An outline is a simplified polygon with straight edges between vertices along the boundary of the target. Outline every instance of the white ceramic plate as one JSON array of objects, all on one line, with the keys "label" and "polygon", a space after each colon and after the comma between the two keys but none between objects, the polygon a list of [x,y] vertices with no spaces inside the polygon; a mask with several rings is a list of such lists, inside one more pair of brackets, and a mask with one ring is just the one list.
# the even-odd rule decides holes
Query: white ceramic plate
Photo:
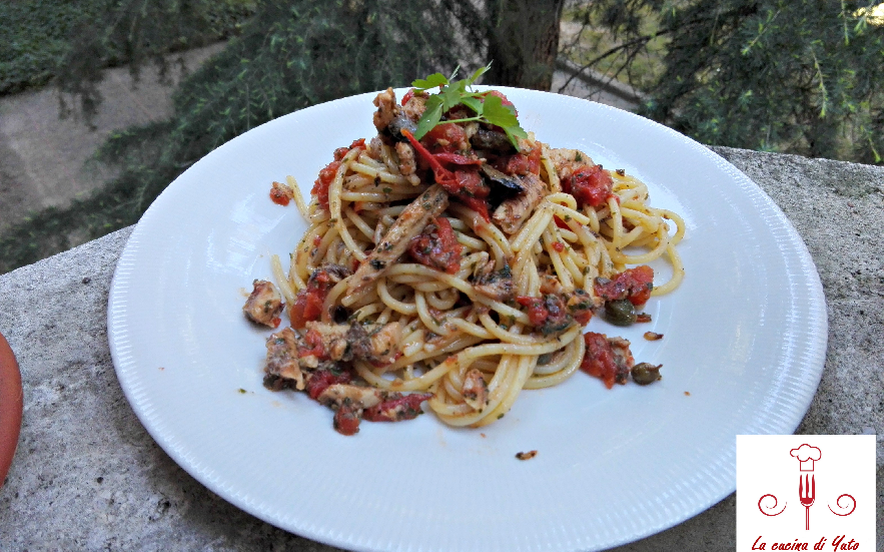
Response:
[{"label": "white ceramic plate", "polygon": [[[649,183],[652,204],[676,209],[687,221],[687,236],[679,248],[688,274],[678,291],[648,304],[654,323],[623,331],[594,318],[589,328],[631,338],[636,359],[663,364],[664,379],[648,388],[628,384],[608,391],[598,380],[579,373],[558,388],[524,392],[506,418],[482,430],[447,428],[430,414],[401,424],[364,423],[357,437],[343,437],[332,430],[331,412],[300,394],[264,390],[261,370],[266,332],[247,324],[240,310],[253,279],[270,277],[270,255],[288,255],[305,227],[295,207],[282,208],[269,200],[270,182],[294,175],[306,193],[335,148],[373,134],[371,93],[301,110],[254,129],[210,153],[171,184],[136,226],[117,266],[109,304],[109,341],[120,383],[136,414],[159,445],[197,480],[238,507],[278,527],[331,545],[360,550],[459,550],[504,551],[601,549],[632,541],[673,526],[716,503],[735,490],[735,435],[793,433],[815,393],[823,366],[827,335],[824,298],[816,270],[801,239],[771,200],[743,174],[708,149],[660,125],[616,109],[567,96],[503,88],[519,110],[522,126],[553,147],[581,148],[609,168],[623,168]],[[649,343],[640,336],[646,329],[665,334],[663,340]],[[530,461],[515,460],[516,452],[538,450]]]}]

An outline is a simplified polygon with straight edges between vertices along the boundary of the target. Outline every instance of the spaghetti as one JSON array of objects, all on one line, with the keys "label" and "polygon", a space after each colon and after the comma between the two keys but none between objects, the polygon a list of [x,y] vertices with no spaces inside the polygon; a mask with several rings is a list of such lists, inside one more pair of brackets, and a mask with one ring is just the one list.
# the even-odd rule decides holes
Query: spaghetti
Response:
[{"label": "spaghetti", "polygon": [[[526,133],[521,138],[475,118],[475,110],[463,104],[445,111],[436,125],[417,139],[416,133],[432,94],[414,89],[399,103],[390,88],[375,99],[378,136],[335,150],[334,160],[320,172],[307,206],[292,178],[286,186],[310,226],[292,254],[287,272],[276,258],[273,269],[280,296],[272,302],[257,298],[261,305],[273,304],[271,325],[277,325],[282,303],[287,305],[291,326],[270,336],[265,383],[274,390],[287,387],[302,390],[335,410],[335,428],[348,435],[358,430],[359,420],[401,420],[419,414],[423,402],[447,425],[481,427],[503,417],[522,391],[558,385],[581,368],[611,384],[625,382],[633,363],[626,340],[582,332],[591,317],[617,306],[641,306],[650,296],[668,293],[679,285],[684,271],[675,247],[684,234],[684,223],[676,213],[650,206],[646,185],[621,171],[607,171],[579,150],[553,149]],[[672,264],[672,279],[656,285],[647,263],[662,258]],[[475,93],[478,102],[498,101],[515,115],[515,109],[501,93]]]}]

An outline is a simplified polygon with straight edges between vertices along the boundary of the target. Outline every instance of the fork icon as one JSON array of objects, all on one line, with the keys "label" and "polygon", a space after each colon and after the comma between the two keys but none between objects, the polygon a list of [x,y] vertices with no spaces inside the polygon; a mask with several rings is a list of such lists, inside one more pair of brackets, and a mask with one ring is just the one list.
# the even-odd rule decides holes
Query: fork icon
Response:
[{"label": "fork icon", "polygon": [[799,498],[801,503],[806,509],[806,530],[809,530],[809,508],[814,504],[815,496],[815,479],[813,475],[807,475],[799,476]]}]

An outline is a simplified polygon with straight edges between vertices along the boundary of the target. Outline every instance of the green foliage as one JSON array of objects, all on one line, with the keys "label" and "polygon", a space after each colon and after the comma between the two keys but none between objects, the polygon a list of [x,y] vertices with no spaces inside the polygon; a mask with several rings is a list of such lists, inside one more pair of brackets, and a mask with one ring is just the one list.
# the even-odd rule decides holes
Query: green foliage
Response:
[{"label": "green foliage", "polygon": [[[201,46],[238,33],[242,24],[257,10],[257,5],[249,1],[173,0],[105,0],[102,6],[104,10],[101,17],[81,19],[69,35],[70,48],[65,51],[55,73],[56,88],[79,99],[81,112],[88,121],[94,116],[101,99],[98,87],[103,78],[103,68],[127,62],[131,74],[137,79],[144,64],[151,61],[158,69],[161,81],[167,81],[170,62],[169,53]],[[61,95],[63,113],[72,110]]]},{"label": "green foliage", "polygon": [[641,112],[705,143],[881,164],[884,140],[884,28],[870,25],[866,17],[854,14],[867,4],[856,2],[819,2],[808,0],[700,0],[677,2],[658,0],[634,0],[619,2],[605,0],[593,4],[594,16],[622,40],[625,50],[643,47],[650,37],[641,30],[640,10],[650,10],[659,15],[660,29],[657,34],[666,34],[670,38],[663,61],[666,69],[651,90],[651,99]]},{"label": "green foliage", "polygon": [[[135,4],[128,10],[120,9],[128,3],[112,0],[17,0],[0,2],[0,96],[47,84],[58,75],[64,80],[88,70],[91,82],[98,83],[102,68],[140,59],[143,50],[149,47],[155,56],[215,40],[234,34],[242,20],[254,11],[255,4],[247,0],[229,0],[222,2],[205,2],[198,11],[188,9],[189,18],[179,19],[175,10],[185,10],[193,2],[167,1],[146,1]],[[140,32],[136,18],[152,18],[179,21],[163,36]],[[99,29],[89,23],[103,20],[109,13],[116,16],[109,25]],[[138,37],[128,35],[139,32]]]},{"label": "green foliage", "polygon": [[96,16],[104,0],[82,0],[77,2],[58,0],[31,0],[27,1],[0,1],[0,94],[7,94],[46,84],[53,76],[59,59],[69,50],[68,35],[82,18]]},{"label": "green foliage", "polygon": [[560,54],[581,66],[587,66],[608,77],[629,85],[643,92],[652,92],[665,67],[662,61],[668,43],[667,30],[660,30],[660,13],[646,6],[636,6],[632,19],[634,29],[630,35],[636,37],[630,42],[617,40],[622,33],[611,31],[599,16],[596,3],[581,3],[571,5],[562,16],[565,23]]},{"label": "green foliage", "polygon": [[[155,139],[136,129],[132,134],[111,139],[103,152],[103,159],[120,163],[125,175],[150,166],[150,173],[138,186],[145,190],[141,195],[148,204],[175,175],[216,147],[260,124],[303,107],[362,92],[408,83],[413,76],[441,66],[454,64],[451,51],[433,42],[417,12],[403,9],[393,2],[373,2],[360,5],[353,2],[307,0],[299,2],[267,2],[243,28],[242,36],[231,41],[227,48],[181,84],[174,97],[175,114],[156,157],[144,158],[139,151],[141,141]],[[146,204],[134,204],[130,220],[135,221]],[[414,55],[402,55],[405,48]]]},{"label": "green foliage", "polygon": [[216,147],[262,123],[304,107],[361,92],[408,84],[417,75],[454,68],[458,59],[476,59],[476,51],[460,48],[439,37],[453,36],[456,20],[440,4],[393,1],[314,0],[278,1],[259,3],[255,15],[242,25],[240,36],[231,39],[227,47],[180,84],[173,98],[174,116],[164,123],[129,129],[110,138],[99,153],[100,160],[120,166],[120,176],[88,199],[77,201],[69,209],[54,209],[40,214],[29,223],[13,228],[0,239],[0,259],[7,259],[0,270],[13,268],[68,247],[71,234],[90,239],[136,222],[144,211],[175,177]]}]

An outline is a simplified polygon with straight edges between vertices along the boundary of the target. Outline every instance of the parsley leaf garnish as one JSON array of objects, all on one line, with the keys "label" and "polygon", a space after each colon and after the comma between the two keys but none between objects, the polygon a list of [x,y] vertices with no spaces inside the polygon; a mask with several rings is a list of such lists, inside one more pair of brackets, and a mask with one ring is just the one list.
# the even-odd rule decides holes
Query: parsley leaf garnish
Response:
[{"label": "parsley leaf garnish", "polygon": [[457,105],[464,105],[475,112],[475,116],[445,121],[453,123],[475,121],[501,127],[513,145],[518,150],[518,138],[527,138],[527,133],[520,127],[513,107],[504,105],[500,97],[486,92],[473,91],[471,87],[479,77],[490,69],[490,64],[477,70],[468,78],[452,82],[458,73],[458,66],[449,78],[440,73],[435,73],[424,79],[417,79],[412,84],[416,92],[422,92],[439,86],[440,92],[429,96],[424,113],[418,123],[417,130],[414,135],[416,139],[420,139],[441,122],[442,115]]}]

